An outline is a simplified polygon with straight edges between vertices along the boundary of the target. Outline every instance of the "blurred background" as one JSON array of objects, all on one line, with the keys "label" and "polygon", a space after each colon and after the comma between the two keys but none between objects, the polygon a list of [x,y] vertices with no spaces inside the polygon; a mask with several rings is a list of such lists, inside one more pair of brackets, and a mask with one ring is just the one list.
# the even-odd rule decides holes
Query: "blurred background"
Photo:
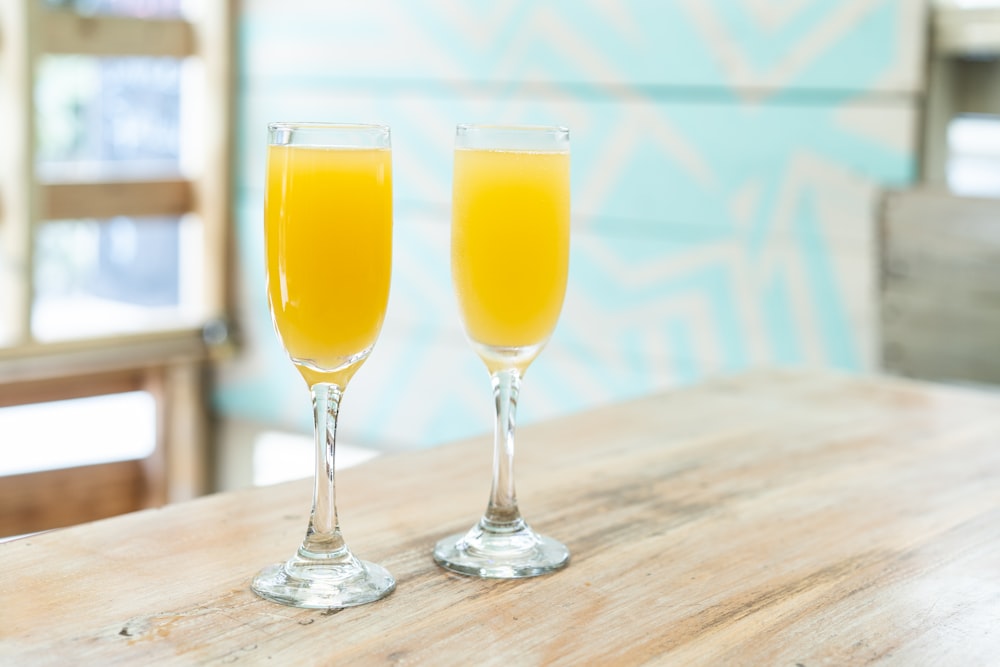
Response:
[{"label": "blurred background", "polygon": [[417,3],[400,0],[0,0],[0,329],[0,537],[59,526],[222,490],[309,476],[312,464],[308,390],[276,341],[264,298],[262,211],[266,123],[276,120],[376,121],[392,125],[395,179],[394,273],[388,316],[378,345],[347,391],[339,432],[338,465],[492,432],[492,404],[487,373],[464,340],[450,285],[448,239],[452,139],[456,122],[560,124],[572,128],[573,228],[570,281],[560,327],[524,380],[518,422],[525,424],[761,366],[824,368],[853,373],[885,373],[995,388],[1000,380],[1000,0],[591,0],[433,0]]}]

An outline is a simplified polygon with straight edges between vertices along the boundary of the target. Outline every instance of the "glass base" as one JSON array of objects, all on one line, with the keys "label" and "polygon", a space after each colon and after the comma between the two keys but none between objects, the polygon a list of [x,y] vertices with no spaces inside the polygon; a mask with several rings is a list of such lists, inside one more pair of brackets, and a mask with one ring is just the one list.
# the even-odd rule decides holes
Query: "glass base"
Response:
[{"label": "glass base", "polygon": [[566,546],[551,538],[534,533],[525,523],[514,531],[490,531],[482,521],[467,532],[452,535],[437,542],[434,551],[434,559],[441,567],[457,573],[485,578],[511,579],[538,576],[560,569],[568,564],[570,555]]},{"label": "glass base", "polygon": [[326,609],[356,606],[376,601],[386,596],[394,590],[396,581],[384,567],[350,556],[346,562],[339,561],[334,563],[297,556],[284,563],[275,564],[262,569],[253,580],[251,588],[259,596],[281,604],[303,608]]}]

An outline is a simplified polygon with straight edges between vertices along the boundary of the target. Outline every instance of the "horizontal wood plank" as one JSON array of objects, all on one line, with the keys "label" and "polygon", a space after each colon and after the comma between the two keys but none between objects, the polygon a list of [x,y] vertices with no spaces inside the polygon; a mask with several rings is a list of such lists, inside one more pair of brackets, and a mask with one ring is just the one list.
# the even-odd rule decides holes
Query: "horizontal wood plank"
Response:
[{"label": "horizontal wood plank", "polygon": [[114,373],[130,369],[142,369],[178,362],[207,359],[217,349],[206,343],[202,328],[186,328],[172,330],[46,343],[35,343],[0,349],[0,386],[9,385],[16,391],[21,382],[70,378],[90,374]]},{"label": "horizontal wood plank", "polygon": [[1000,9],[989,7],[975,8],[941,7],[935,9],[933,24],[933,33],[932,48],[937,54],[979,57],[1000,55]]},{"label": "horizontal wood plank", "polygon": [[0,381],[0,407],[4,407],[71,399],[134,391],[146,388],[148,369],[133,368],[116,371],[96,372],[85,372],[81,374],[66,374],[56,378],[51,378],[6,382]]},{"label": "horizontal wood plank", "polygon": [[[656,2],[624,0],[611,4],[568,1],[504,3],[490,12],[471,10],[465,0],[439,0],[418,9],[398,0],[372,0],[362,3],[319,3],[314,0],[244,0],[242,30],[248,42],[257,45],[245,53],[246,68],[257,76],[283,80],[291,70],[299,77],[323,76],[325,81],[348,80],[368,86],[413,81],[442,83],[446,86],[467,88],[470,84],[531,85],[552,93],[574,85],[618,95],[641,86],[678,87],[681,93],[733,89],[736,98],[782,89],[805,92],[829,90],[900,94],[920,93],[928,3],[915,0],[892,0],[876,6],[863,2],[849,6],[835,0],[816,0],[792,7],[759,2],[734,15],[728,4]],[[849,58],[863,58],[868,67],[858,69]],[[877,68],[878,76],[864,76],[870,68]],[[868,54],[884,54],[884,61]]]},{"label": "horizontal wood plank", "polygon": [[41,30],[41,51],[54,54],[75,54],[99,56],[139,56],[183,58],[195,54],[194,32],[190,23],[183,20],[150,20],[110,15],[86,16],[69,11],[48,11],[40,22]]},{"label": "horizontal wood plank", "polygon": [[995,356],[986,356],[965,346],[966,340],[961,336],[957,336],[947,345],[943,347],[938,336],[917,334],[908,337],[904,342],[891,341],[884,347],[885,365],[895,373],[908,377],[938,380],[944,382],[969,383],[1000,387],[1000,360]]},{"label": "horizontal wood plank", "polygon": [[914,377],[939,380],[961,380],[1000,383],[1000,236],[1000,199],[963,197],[932,189],[917,189],[888,194],[881,224],[881,255],[882,273],[880,307],[883,366],[888,370]]},{"label": "horizontal wood plank", "polygon": [[141,461],[125,461],[0,477],[0,537],[63,527],[135,511],[147,506],[145,469]]},{"label": "horizontal wood plank", "polygon": [[178,216],[191,212],[195,206],[192,184],[184,179],[164,179],[166,180],[71,183],[50,183],[41,186],[43,199],[42,218],[49,220],[92,218],[103,219],[118,216]]},{"label": "horizontal wood plank", "polygon": [[522,581],[477,580],[445,573],[429,555],[436,539],[472,524],[484,507],[489,486],[490,444],[486,437],[418,452],[387,456],[338,474],[339,503],[345,535],[358,555],[381,563],[397,576],[398,590],[379,603],[340,611],[294,609],[263,601],[249,591],[249,580],[260,566],[290,556],[305,532],[311,486],[308,480],[220,495],[0,544],[0,593],[5,611],[0,657],[13,664],[56,664],[67,659],[96,664],[480,664],[484,665],[671,664],[990,664],[1000,652],[1000,450],[1000,397],[900,380],[811,373],[764,371],[649,397],[522,429],[518,439],[518,497],[534,528],[566,541],[573,555],[567,570]]}]

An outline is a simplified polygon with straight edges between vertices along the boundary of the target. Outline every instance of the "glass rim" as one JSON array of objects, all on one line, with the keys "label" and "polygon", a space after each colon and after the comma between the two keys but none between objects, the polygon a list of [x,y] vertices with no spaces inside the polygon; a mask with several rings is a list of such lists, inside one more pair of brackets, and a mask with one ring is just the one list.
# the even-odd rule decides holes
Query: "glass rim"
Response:
[{"label": "glass rim", "polygon": [[373,123],[314,122],[282,122],[269,122],[267,128],[268,143],[273,146],[297,146],[301,147],[357,149],[391,149],[391,130],[389,124]]},{"label": "glass rim", "polygon": [[456,150],[485,150],[565,153],[569,151],[570,139],[569,129],[563,126],[503,124],[457,124],[455,135]]},{"label": "glass rim", "polygon": [[390,132],[390,125],[383,123],[365,123],[343,122],[309,121],[277,121],[266,124],[269,131],[285,129],[290,130],[315,130],[332,129],[355,130],[374,130],[386,132]]},{"label": "glass rim", "polygon": [[459,123],[456,127],[456,133],[462,133],[472,131],[488,131],[518,133],[530,134],[535,133],[542,134],[546,133],[555,134],[569,134],[569,127],[558,125],[524,124],[498,123]]}]

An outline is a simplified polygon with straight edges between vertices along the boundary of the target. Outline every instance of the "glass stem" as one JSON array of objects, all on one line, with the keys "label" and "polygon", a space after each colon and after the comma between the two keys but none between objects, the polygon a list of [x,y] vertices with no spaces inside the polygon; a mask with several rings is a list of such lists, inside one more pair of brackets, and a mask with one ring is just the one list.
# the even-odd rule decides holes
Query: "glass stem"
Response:
[{"label": "glass stem", "polygon": [[497,533],[512,533],[523,529],[525,525],[518,508],[515,490],[513,465],[514,461],[516,414],[517,401],[520,383],[520,372],[516,369],[508,369],[494,372],[491,376],[496,408],[496,417],[494,439],[493,474],[492,488],[488,507],[481,521],[481,527],[488,532]]},{"label": "glass stem", "polygon": [[308,528],[299,553],[302,557],[314,559],[333,559],[348,556],[349,552],[340,531],[335,499],[335,454],[337,422],[342,391],[338,385],[327,383],[316,383],[311,389],[313,404],[315,431],[315,477],[312,509]]}]

